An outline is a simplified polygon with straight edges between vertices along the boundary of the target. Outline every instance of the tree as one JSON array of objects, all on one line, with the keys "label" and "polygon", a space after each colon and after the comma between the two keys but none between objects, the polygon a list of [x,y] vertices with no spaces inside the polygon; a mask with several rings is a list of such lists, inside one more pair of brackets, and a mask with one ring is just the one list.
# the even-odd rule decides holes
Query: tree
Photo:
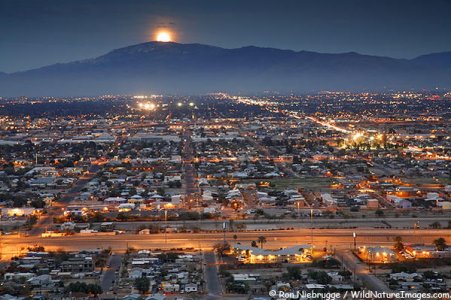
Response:
[{"label": "tree", "polygon": [[285,276],[289,279],[294,280],[298,280],[302,278],[302,275],[301,268],[293,266],[288,266],[287,268],[287,272]]},{"label": "tree", "polygon": [[375,211],[375,215],[378,217],[380,217],[384,216],[384,212],[381,210],[379,209]]},{"label": "tree", "polygon": [[219,256],[223,256],[225,252],[230,250],[230,244],[227,242],[219,242],[215,244],[214,243],[213,248],[215,251]]},{"label": "tree", "polygon": [[435,240],[434,239],[433,243],[436,247],[438,251],[444,251],[447,247],[446,240],[443,238],[439,238]]},{"label": "tree", "polygon": [[402,241],[402,237],[398,236],[397,236],[393,239],[395,240],[394,249],[399,252],[403,250],[404,250],[404,245]]},{"label": "tree", "polygon": [[251,243],[251,247],[258,247],[257,244],[257,242],[256,241],[252,241]]},{"label": "tree", "polygon": [[350,278],[352,274],[353,273],[348,270],[342,270],[337,273],[342,276],[346,279],[350,279]]},{"label": "tree", "polygon": [[137,290],[141,293],[143,294],[147,292],[149,290],[150,286],[150,282],[148,278],[146,277],[142,277],[135,279],[134,285]]},{"label": "tree", "polygon": [[318,283],[321,284],[329,284],[332,280],[332,278],[324,271],[309,271],[309,276]]},{"label": "tree", "polygon": [[260,244],[260,248],[264,249],[263,248],[263,244],[267,242],[266,238],[264,236],[260,236],[258,237],[258,241]]},{"label": "tree", "polygon": [[246,224],[244,223],[237,223],[235,226],[236,229],[240,231],[241,230],[245,230],[246,228]]},{"label": "tree", "polygon": [[96,284],[88,284],[87,288],[88,292],[89,293],[95,295],[93,296],[97,296],[97,295],[102,293],[102,289],[101,286],[100,286]]},{"label": "tree", "polygon": [[237,236],[235,233],[233,236],[233,239],[236,241],[238,237]]},{"label": "tree", "polygon": [[71,292],[79,293],[92,294],[95,296],[102,293],[102,289],[99,285],[95,284],[85,284],[87,283],[77,281],[77,282],[70,283],[66,289],[67,290]]},{"label": "tree", "polygon": [[431,223],[429,226],[431,228],[436,229],[440,229],[441,227],[441,223],[436,221],[436,222]]}]

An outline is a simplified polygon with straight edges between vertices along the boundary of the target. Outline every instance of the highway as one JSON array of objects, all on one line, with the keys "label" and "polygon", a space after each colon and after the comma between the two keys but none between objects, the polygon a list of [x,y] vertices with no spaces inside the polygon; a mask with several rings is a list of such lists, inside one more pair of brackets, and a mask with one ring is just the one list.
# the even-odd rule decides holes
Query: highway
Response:
[{"label": "highway", "polygon": [[[210,250],[214,244],[223,239],[223,232],[215,232],[213,233],[167,233],[167,241],[164,234],[140,235],[126,234],[106,236],[98,235],[78,235],[49,238],[42,238],[38,236],[29,236],[5,235],[1,237],[0,252],[3,260],[24,252],[31,245],[42,245],[48,250],[55,250],[60,249],[72,251],[111,247],[114,252],[122,252],[126,250],[127,246],[139,249],[201,248]],[[237,234],[237,242],[249,244],[260,236],[265,236],[267,240],[265,247],[271,249],[309,243],[312,239],[316,248],[331,247],[338,249],[350,249],[353,242],[352,234],[356,231],[357,239],[357,245],[392,245],[394,237],[401,236],[405,243],[432,243],[435,238],[442,237],[451,241],[451,229],[431,230],[426,229],[414,231],[410,229],[368,229],[356,228],[354,229],[306,229],[262,231],[228,232],[226,236],[228,241],[233,242],[232,235]]]}]

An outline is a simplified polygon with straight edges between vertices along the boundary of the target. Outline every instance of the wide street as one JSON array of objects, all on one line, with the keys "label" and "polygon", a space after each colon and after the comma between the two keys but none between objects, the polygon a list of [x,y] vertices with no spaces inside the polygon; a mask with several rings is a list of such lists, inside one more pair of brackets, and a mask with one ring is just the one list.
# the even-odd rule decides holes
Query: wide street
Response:
[{"label": "wide street", "polygon": [[[356,228],[377,229],[381,228],[404,229],[413,228],[414,224],[418,224],[421,228],[428,228],[430,224],[437,222],[441,223],[442,228],[446,228],[451,217],[447,215],[443,216],[425,216],[419,217],[388,217],[378,218],[374,217],[360,218],[350,218],[346,219],[337,217],[332,219],[328,218],[315,218],[311,221],[309,217],[305,217],[298,219],[287,218],[281,219],[243,219],[233,220],[235,228],[238,223],[244,224],[247,230],[259,230],[295,228],[308,228],[312,227],[320,229],[321,228],[337,229],[344,228]],[[188,227],[191,225],[203,230],[216,230],[222,228],[223,222],[229,223],[229,220],[220,219],[200,220],[168,221],[167,224],[174,227]],[[121,230],[128,230],[132,231],[137,229],[144,224],[146,225],[153,224],[158,224],[158,221],[151,222],[115,222],[115,228]],[[93,223],[93,225],[99,225],[102,223]]]},{"label": "wide street", "polygon": [[119,272],[120,269],[122,256],[115,254],[111,255],[107,263],[107,266],[103,273],[101,277],[101,284],[102,290],[106,292],[110,290],[113,286],[118,276],[116,276],[116,272]]},{"label": "wide street", "polygon": [[220,299],[222,293],[221,288],[221,284],[218,275],[218,269],[217,265],[216,256],[213,251],[203,252],[204,268],[204,273],[206,281],[207,288],[208,294],[206,298],[209,300]]},{"label": "wide street", "polygon": [[[214,244],[223,239],[223,232],[213,232],[211,233],[167,233],[167,240],[164,234],[139,235],[131,234],[107,235],[76,235],[60,237],[44,238],[37,236],[28,236],[8,235],[1,236],[0,253],[3,259],[19,254],[32,245],[42,245],[48,250],[62,249],[71,251],[111,247],[113,251],[123,252],[129,247],[140,249],[150,249],[194,248],[211,249]],[[249,244],[260,236],[265,236],[267,240],[264,248],[275,249],[301,244],[313,243],[317,249],[327,248],[344,249],[350,249],[353,242],[353,231],[357,237],[357,245],[392,245],[395,236],[402,236],[404,243],[432,243],[434,239],[441,237],[451,240],[451,229],[434,230],[426,229],[414,231],[410,229],[369,229],[355,228],[353,229],[307,229],[262,231],[228,232],[225,237],[231,244],[238,242]],[[232,239],[235,234],[237,239]]]},{"label": "wide street", "polygon": [[369,272],[368,268],[366,264],[362,264],[360,260],[353,254],[351,250],[339,250],[336,257],[342,262],[345,267],[353,273],[355,277],[360,279],[370,290],[374,290],[382,292],[391,292],[391,291],[384,282]]}]

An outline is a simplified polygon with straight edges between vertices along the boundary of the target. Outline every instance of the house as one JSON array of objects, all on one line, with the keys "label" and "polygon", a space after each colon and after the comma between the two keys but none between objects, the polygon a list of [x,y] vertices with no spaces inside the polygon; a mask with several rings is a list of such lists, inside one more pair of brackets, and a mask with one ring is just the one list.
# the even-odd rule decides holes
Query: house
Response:
[{"label": "house", "polygon": [[232,274],[233,280],[239,282],[256,282],[260,275],[254,274]]},{"label": "house", "polygon": [[145,297],[145,300],[165,300],[166,298],[166,296],[162,294],[155,294],[150,296],[149,295],[146,299]]},{"label": "house", "polygon": [[380,246],[368,247],[362,246],[364,247],[359,247],[359,252],[362,259],[369,262],[378,263],[387,263],[396,261],[396,256],[394,251],[389,248]]},{"label": "house", "polygon": [[29,181],[29,185],[32,187],[41,188],[43,188],[55,185],[56,177],[42,177],[40,178],[36,178]]},{"label": "house", "polygon": [[150,233],[150,229],[146,228],[141,230],[137,233],[140,235],[149,235]]},{"label": "house", "polygon": [[16,280],[22,278],[29,279],[34,277],[36,275],[33,273],[5,273],[4,276],[4,280],[8,281],[12,280]]},{"label": "house", "polygon": [[60,227],[62,231],[69,230],[74,230],[76,225],[74,222],[66,222],[62,224],[61,223]]},{"label": "house", "polygon": [[61,271],[64,272],[78,273],[87,272],[93,272],[95,267],[92,257],[73,257],[61,263]]},{"label": "house", "polygon": [[143,277],[143,269],[141,268],[133,268],[133,269],[129,271],[129,278],[131,279],[135,279]]},{"label": "house", "polygon": [[163,282],[161,285],[164,292],[168,292],[170,293],[175,292],[179,292],[180,290],[180,285],[178,284],[167,282]]},{"label": "house", "polygon": [[397,208],[406,209],[412,208],[412,204],[409,200],[405,199],[396,199],[394,202],[394,203]]},{"label": "house", "polygon": [[332,281],[335,282],[341,282],[345,279],[344,278],[343,276],[339,274],[340,273],[335,271],[333,272],[328,272],[327,275],[332,278]]},{"label": "house", "polygon": [[0,210],[1,213],[0,214],[1,215],[12,217],[19,217],[28,216],[32,215],[36,213],[37,209],[36,209],[32,207],[24,207],[20,208],[4,208]]},{"label": "house", "polygon": [[197,284],[193,283],[189,283],[191,284],[186,284],[184,290],[188,293],[192,292],[196,292],[198,291],[198,287]]},{"label": "house", "polygon": [[281,249],[277,250],[270,250],[262,249],[257,247],[247,246],[239,244],[234,244],[233,249],[239,260],[244,260],[244,262],[253,264],[254,263],[267,263],[286,262],[297,263],[310,261],[310,256],[312,252],[313,247],[310,245],[299,245]]},{"label": "house", "polygon": [[109,197],[103,200],[105,204],[113,205],[117,204],[126,203],[127,201],[128,200],[122,197]]},{"label": "house", "polygon": [[142,299],[141,296],[142,295],[136,294],[130,294],[125,296],[121,299],[126,300],[138,300]]},{"label": "house", "polygon": [[393,273],[389,275],[391,279],[399,281],[411,282],[415,280],[416,279],[421,279],[422,277],[421,275],[417,273],[412,273],[400,272],[398,273]]},{"label": "house", "polygon": [[34,287],[38,287],[45,286],[49,285],[52,281],[52,280],[51,276],[47,274],[43,274],[29,279],[28,278],[27,283]]}]

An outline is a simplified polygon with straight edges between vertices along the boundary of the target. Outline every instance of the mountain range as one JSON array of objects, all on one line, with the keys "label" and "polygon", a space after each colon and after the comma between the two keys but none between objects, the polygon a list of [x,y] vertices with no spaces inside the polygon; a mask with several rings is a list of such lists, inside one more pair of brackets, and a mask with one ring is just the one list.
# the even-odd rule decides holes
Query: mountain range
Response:
[{"label": "mountain range", "polygon": [[412,59],[402,59],[358,54],[354,52],[334,54],[257,47],[251,46],[233,49],[227,49],[208,45],[153,42],[148,42],[114,50],[104,55],[95,58],[65,63],[60,63],[26,71],[6,74],[0,72],[0,96],[17,96],[21,95],[34,96],[73,96],[111,94],[162,93],[177,94],[200,94],[219,91],[238,93],[260,93],[266,91],[276,91],[282,93],[302,93],[329,90],[340,91],[376,91],[409,89],[413,90],[442,88],[451,89],[451,52],[428,54]]}]

